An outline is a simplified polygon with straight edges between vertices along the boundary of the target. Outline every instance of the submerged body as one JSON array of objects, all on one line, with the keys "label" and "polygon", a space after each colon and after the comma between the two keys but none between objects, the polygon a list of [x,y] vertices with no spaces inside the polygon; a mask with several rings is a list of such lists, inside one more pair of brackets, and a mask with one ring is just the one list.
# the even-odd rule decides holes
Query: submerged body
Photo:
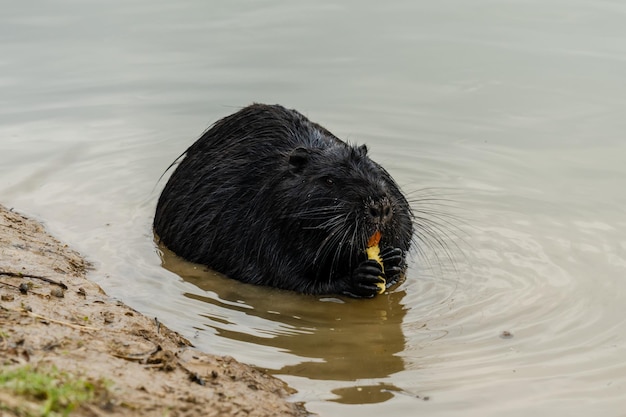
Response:
[{"label": "submerged body", "polygon": [[[186,260],[202,264],[240,281],[314,294],[345,294],[357,297],[373,297],[379,290],[396,282],[406,268],[405,259],[413,234],[412,215],[407,201],[389,174],[367,156],[367,147],[350,146],[296,111],[276,105],[253,104],[219,121],[189,148],[165,187],[158,201],[154,224],[156,234],[168,248]],[[380,262],[367,256],[368,240],[376,233],[380,233]]]}]

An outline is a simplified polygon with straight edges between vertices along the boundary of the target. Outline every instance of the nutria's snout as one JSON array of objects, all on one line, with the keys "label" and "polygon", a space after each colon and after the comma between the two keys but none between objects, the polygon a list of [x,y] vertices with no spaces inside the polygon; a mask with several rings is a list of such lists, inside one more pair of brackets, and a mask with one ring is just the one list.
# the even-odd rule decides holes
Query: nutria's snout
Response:
[{"label": "nutria's snout", "polygon": [[375,225],[379,226],[383,226],[389,223],[393,216],[393,208],[391,203],[388,197],[384,197],[377,200],[373,200],[368,203],[368,214],[371,220]]}]

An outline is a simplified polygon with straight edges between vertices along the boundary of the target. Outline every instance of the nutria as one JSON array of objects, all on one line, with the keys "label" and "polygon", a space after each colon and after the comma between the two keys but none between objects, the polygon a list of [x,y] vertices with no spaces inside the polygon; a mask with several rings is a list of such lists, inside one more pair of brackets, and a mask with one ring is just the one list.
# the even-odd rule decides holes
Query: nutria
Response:
[{"label": "nutria", "polygon": [[[412,215],[409,204],[388,172],[368,157],[366,145],[352,146],[340,140],[327,130],[296,111],[277,105],[253,104],[217,122],[181,155],[182,159],[160,195],[154,221],[155,233],[164,245],[186,260],[205,265],[232,278],[245,282],[313,294],[343,294],[355,297],[374,297],[382,286],[388,287],[398,281],[406,268],[405,256],[410,246],[413,232]],[[380,236],[380,263],[367,257],[365,250],[374,233]]]}]

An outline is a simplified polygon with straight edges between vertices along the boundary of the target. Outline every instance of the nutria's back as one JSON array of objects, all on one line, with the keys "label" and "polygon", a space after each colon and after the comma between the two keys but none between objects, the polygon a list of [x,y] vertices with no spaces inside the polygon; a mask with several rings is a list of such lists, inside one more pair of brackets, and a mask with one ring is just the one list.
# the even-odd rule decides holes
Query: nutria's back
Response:
[{"label": "nutria's back", "polygon": [[[411,213],[406,200],[389,174],[367,156],[367,148],[348,145],[317,124],[311,122],[298,112],[276,105],[253,104],[219,121],[188,149],[160,196],[154,222],[155,231],[165,246],[189,261],[200,263],[241,281],[310,293],[341,293],[367,297],[375,295],[380,277],[386,277],[389,285],[398,279],[404,270],[404,254],[409,248],[413,231]],[[364,253],[368,238],[377,230],[382,233],[381,245],[385,274],[380,265],[367,259]]]}]

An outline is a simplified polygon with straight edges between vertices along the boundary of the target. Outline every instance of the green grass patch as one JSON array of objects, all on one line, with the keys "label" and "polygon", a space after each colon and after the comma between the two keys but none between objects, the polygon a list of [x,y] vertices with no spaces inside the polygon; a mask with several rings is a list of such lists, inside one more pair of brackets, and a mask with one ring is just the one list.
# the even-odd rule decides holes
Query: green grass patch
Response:
[{"label": "green grass patch", "polygon": [[22,397],[32,403],[28,404],[20,400],[13,405],[0,403],[0,409],[5,408],[19,415],[34,416],[66,416],[82,403],[87,402],[93,399],[97,389],[107,389],[102,382],[95,383],[67,372],[59,371],[56,367],[44,368],[34,368],[29,366],[10,369],[0,369],[0,390]]}]

